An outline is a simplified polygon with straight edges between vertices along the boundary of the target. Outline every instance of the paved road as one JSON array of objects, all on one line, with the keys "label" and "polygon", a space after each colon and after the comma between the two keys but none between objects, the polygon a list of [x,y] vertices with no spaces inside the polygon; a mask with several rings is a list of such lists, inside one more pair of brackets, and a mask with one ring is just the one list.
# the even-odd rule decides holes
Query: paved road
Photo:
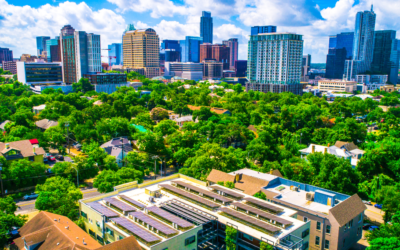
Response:
[{"label": "paved road", "polygon": [[370,205],[367,205],[367,211],[366,209],[365,214],[370,220],[375,221],[379,223],[384,223],[383,216],[384,216],[384,212],[380,209],[374,207]]},{"label": "paved road", "polygon": [[[35,203],[36,199],[35,200],[23,201],[18,202],[16,203],[19,208],[17,209],[16,214],[24,214],[29,212],[36,211],[35,207]],[[94,188],[90,189],[88,189],[82,190],[83,196],[83,198],[88,198],[96,196],[101,194]]]}]

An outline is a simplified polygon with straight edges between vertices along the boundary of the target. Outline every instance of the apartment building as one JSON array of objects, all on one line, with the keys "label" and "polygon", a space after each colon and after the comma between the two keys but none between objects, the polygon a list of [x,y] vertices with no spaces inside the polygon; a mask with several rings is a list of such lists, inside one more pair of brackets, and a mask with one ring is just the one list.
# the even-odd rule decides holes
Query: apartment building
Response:
[{"label": "apartment building", "polygon": [[[200,249],[220,249],[225,246],[226,230],[227,226],[232,227],[237,230],[236,247],[240,250],[245,250],[259,249],[262,242],[276,247],[280,249],[293,250],[304,249],[304,242],[309,242],[310,222],[297,219],[298,212],[293,209],[256,198],[242,191],[229,189],[217,184],[213,185],[181,174],[177,174],[143,184],[129,183],[115,187],[113,192],[80,201],[80,213],[84,220],[87,232],[94,238],[106,244],[110,244],[133,235],[142,249],[160,250],[171,249],[187,250]],[[235,178],[236,175],[224,174]],[[267,183],[262,180],[256,183]]]},{"label": "apartment building", "polygon": [[341,80],[321,80],[319,81],[318,82],[318,89],[321,91],[340,92],[345,92],[352,93],[357,90],[357,82],[353,81]]},{"label": "apartment building", "polygon": [[213,169],[207,179],[209,185],[222,181],[229,181],[234,182],[235,186],[234,191],[241,190],[246,194],[253,195],[261,190],[266,196],[267,202],[298,211],[293,217],[301,221],[310,223],[309,231],[303,233],[309,235],[309,239],[303,241],[302,249],[320,250],[345,250],[349,249],[357,242],[361,239],[364,214],[366,207],[357,194],[350,196],[310,185],[289,180],[282,178],[278,171],[273,171],[269,174],[263,173],[248,169],[243,169],[230,173],[226,173]]}]

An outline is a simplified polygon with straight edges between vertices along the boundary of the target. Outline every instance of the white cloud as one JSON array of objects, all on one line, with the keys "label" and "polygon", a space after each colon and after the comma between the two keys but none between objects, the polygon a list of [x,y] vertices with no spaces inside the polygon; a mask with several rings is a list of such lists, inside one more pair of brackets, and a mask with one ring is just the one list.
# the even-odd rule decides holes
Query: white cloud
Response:
[{"label": "white cloud", "polygon": [[0,14],[3,18],[0,21],[0,46],[8,45],[14,51],[14,57],[18,57],[23,53],[36,54],[36,36],[50,36],[53,38],[59,34],[62,27],[67,24],[71,24],[76,30],[82,30],[91,33],[100,34],[103,49],[109,44],[113,42],[121,42],[122,31],[125,29],[125,21],[122,16],[109,9],[101,9],[95,12],[84,2],[78,4],[71,2],[60,3],[57,7],[48,4],[35,8],[28,6],[21,7],[9,4],[4,0],[0,0]]},{"label": "white cloud", "polygon": [[131,10],[135,12],[141,12],[151,11],[151,17],[156,18],[164,16],[167,16],[171,17],[175,14],[179,14],[183,15],[188,12],[186,6],[181,6],[175,5],[172,1],[168,0],[108,0],[109,2],[114,4],[118,6],[119,10],[124,12],[128,10]]}]

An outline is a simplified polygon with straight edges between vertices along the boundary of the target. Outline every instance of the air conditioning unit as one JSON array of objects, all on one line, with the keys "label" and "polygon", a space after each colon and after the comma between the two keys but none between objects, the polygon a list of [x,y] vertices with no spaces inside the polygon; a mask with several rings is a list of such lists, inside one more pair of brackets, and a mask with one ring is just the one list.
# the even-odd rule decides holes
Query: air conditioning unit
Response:
[{"label": "air conditioning unit", "polygon": [[308,192],[307,194],[306,192],[306,200],[310,201],[314,201],[314,194],[316,193],[312,192]]},{"label": "air conditioning unit", "polygon": [[290,190],[293,191],[297,191],[300,189],[296,186],[290,186]]}]

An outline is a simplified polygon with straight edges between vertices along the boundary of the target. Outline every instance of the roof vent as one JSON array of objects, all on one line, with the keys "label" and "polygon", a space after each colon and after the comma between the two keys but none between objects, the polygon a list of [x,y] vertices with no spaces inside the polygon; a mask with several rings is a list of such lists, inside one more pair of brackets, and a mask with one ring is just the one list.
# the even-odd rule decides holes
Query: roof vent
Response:
[{"label": "roof vent", "polygon": [[57,247],[59,244],[61,243],[57,243]]},{"label": "roof vent", "polygon": [[66,226],[65,229],[69,229],[69,226]]},{"label": "roof vent", "polygon": [[76,239],[79,239],[79,237],[76,237]]},{"label": "roof vent", "polygon": [[83,245],[87,245],[88,244],[84,241],[84,237],[83,239]]},{"label": "roof vent", "polygon": [[54,220],[55,221],[57,221],[56,217]]}]

